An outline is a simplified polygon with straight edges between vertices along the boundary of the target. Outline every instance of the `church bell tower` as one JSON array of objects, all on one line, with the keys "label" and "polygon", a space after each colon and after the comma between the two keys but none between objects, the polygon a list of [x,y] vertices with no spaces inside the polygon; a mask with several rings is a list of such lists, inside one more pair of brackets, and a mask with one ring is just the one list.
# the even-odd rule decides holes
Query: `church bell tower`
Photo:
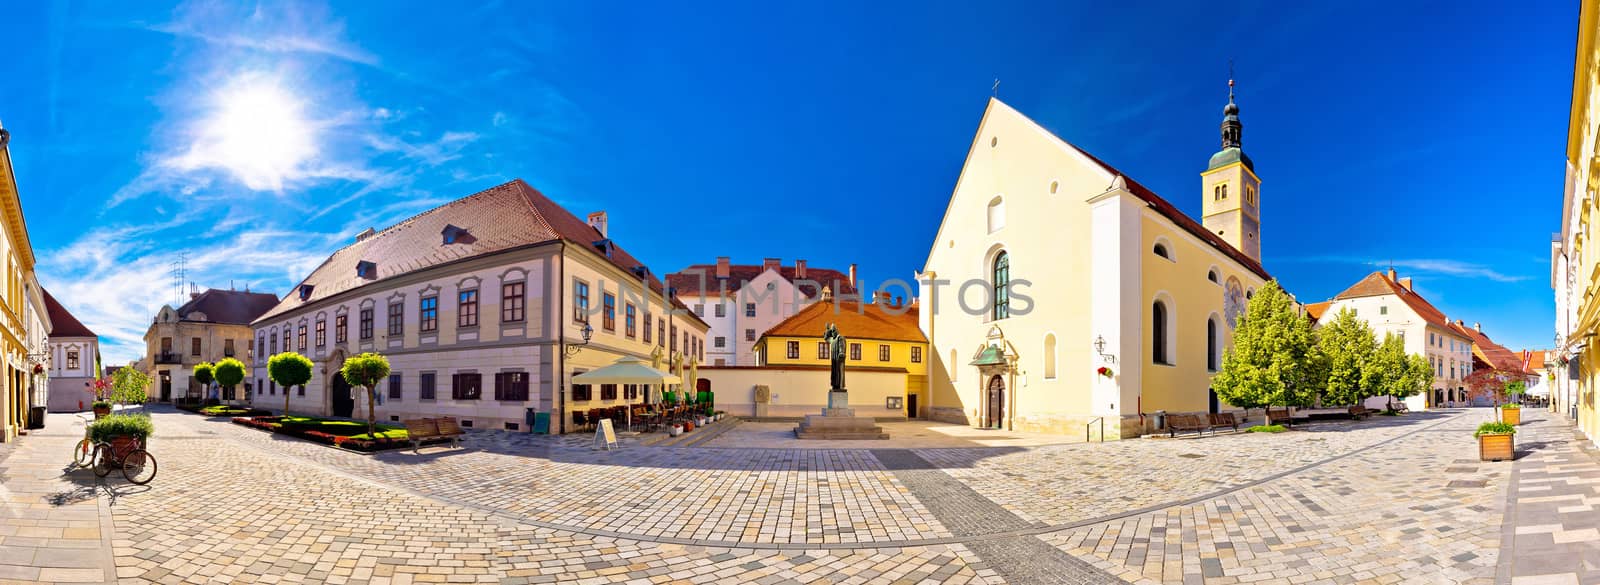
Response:
[{"label": "church bell tower", "polygon": [[1256,261],[1260,261],[1259,180],[1254,171],[1252,161],[1243,152],[1241,146],[1242,126],[1238,116],[1239,109],[1234,100],[1234,81],[1229,79],[1229,100],[1224,109],[1224,117],[1221,127],[1221,149],[1210,158],[1208,168],[1201,173],[1203,190],[1203,209],[1202,218],[1204,227]]}]

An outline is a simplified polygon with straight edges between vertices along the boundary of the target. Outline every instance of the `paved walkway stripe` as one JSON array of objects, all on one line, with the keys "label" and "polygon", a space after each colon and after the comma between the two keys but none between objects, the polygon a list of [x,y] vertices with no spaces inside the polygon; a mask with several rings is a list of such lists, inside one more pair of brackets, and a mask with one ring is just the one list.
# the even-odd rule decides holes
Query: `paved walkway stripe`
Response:
[{"label": "paved walkway stripe", "polygon": [[910,450],[898,449],[881,449],[870,451],[915,496],[925,504],[938,520],[959,537],[973,538],[964,544],[984,562],[976,568],[993,570],[1010,583],[1033,583],[1088,584],[1122,582],[1122,580],[1032,536],[1014,536],[998,538],[981,538],[995,533],[1016,530],[1035,526],[978,493],[964,483],[949,475]]}]

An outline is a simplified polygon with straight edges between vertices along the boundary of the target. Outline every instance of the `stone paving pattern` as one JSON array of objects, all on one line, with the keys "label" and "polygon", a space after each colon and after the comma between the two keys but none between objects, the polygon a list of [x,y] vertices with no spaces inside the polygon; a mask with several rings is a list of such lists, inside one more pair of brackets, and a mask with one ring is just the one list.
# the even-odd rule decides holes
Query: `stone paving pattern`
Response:
[{"label": "stone paving pattern", "polygon": [[[1351,583],[1487,583],[1515,579],[1515,584],[1592,583],[1594,567],[1572,560],[1590,557],[1600,460],[1561,423],[1528,411],[1516,463],[1478,463],[1471,430],[1492,411],[1470,410],[1317,425],[1293,433],[1022,447],[950,449],[802,449],[626,446],[615,452],[592,451],[588,436],[542,437],[473,431],[462,449],[438,448],[364,456],[189,414],[158,410],[153,450],[162,461],[160,476],[148,489],[61,469],[82,429],[56,414],[47,433],[28,436],[0,465],[4,502],[0,533],[0,582],[121,577],[120,582],[405,583],[428,582],[739,583]],[[1566,564],[1523,554],[1565,545]],[[60,528],[59,539],[38,530]]]}]

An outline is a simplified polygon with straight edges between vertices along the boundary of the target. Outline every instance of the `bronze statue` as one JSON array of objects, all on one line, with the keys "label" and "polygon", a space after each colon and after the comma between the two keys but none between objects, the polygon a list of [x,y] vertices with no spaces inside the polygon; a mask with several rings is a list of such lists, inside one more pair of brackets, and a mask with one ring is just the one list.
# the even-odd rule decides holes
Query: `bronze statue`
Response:
[{"label": "bronze statue", "polygon": [[824,339],[828,344],[831,363],[831,380],[832,391],[845,391],[846,338],[841,335],[834,324],[830,323],[826,327]]}]

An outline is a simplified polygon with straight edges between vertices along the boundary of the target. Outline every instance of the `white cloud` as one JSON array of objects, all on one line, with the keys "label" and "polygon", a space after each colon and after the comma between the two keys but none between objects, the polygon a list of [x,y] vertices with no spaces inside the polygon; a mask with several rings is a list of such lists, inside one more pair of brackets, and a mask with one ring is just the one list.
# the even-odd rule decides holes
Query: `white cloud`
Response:
[{"label": "white cloud", "polygon": [[1412,259],[1376,260],[1368,257],[1329,255],[1317,255],[1300,257],[1274,258],[1276,262],[1293,263],[1322,263],[1353,264],[1381,268],[1393,267],[1425,274],[1467,279],[1483,279],[1499,282],[1518,282],[1530,279],[1530,276],[1503,273],[1485,264],[1447,259]]},{"label": "white cloud", "polygon": [[343,23],[332,18],[325,7],[314,5],[280,5],[278,10],[251,9],[246,5],[222,2],[198,1],[186,3],[179,8],[173,21],[149,27],[150,30],[201,41],[213,45],[271,53],[299,53],[325,56],[366,65],[376,65],[380,62],[376,56],[342,39]]}]

